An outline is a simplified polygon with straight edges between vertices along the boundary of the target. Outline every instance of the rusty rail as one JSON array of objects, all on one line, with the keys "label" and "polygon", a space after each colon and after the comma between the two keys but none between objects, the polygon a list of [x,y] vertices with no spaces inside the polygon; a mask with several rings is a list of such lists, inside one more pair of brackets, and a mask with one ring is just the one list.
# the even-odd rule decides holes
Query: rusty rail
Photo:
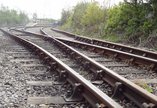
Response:
[{"label": "rusty rail", "polygon": [[[117,74],[116,73],[101,65],[95,61],[91,59],[86,56],[85,56],[67,45],[48,35],[48,36],[43,35],[48,41],[52,41],[62,49],[70,55],[71,55],[72,58],[78,61],[85,66],[90,67],[90,70],[95,72],[96,76],[101,78],[113,87],[114,89],[115,94],[113,95],[120,94],[126,96],[128,98],[138,105],[140,107],[146,107],[146,106],[154,108],[157,106],[157,97],[150,93],[133,83]],[[88,48],[88,46],[85,46],[85,43],[78,42],[81,43],[83,47]],[[93,48],[89,46],[90,49]],[[101,46],[97,46],[95,47],[100,47]],[[32,34],[36,35],[35,33]],[[41,34],[40,36],[42,36]],[[101,48],[97,48],[99,49]],[[96,50],[95,48],[94,50]],[[100,72],[102,73],[99,73]]]},{"label": "rusty rail", "polygon": [[139,49],[140,48],[131,47],[124,45],[120,44],[107,41],[103,40],[103,41],[98,39],[90,38],[82,36],[77,35],[67,32],[60,30],[54,29],[50,29],[52,30],[66,35],[70,37],[75,38],[75,40],[76,40],[92,44],[100,46],[109,48],[114,49],[121,51],[126,52],[133,54],[138,55],[145,57],[151,58],[153,59],[157,59],[157,53],[145,50]]},{"label": "rusty rail", "polygon": [[[121,51],[113,49],[100,46],[94,45],[89,44],[87,43],[72,41],[60,38],[56,38],[59,40],[67,44],[83,48],[103,55],[111,56],[119,60],[123,60],[130,64],[134,65],[139,66],[148,70],[150,70],[157,71],[157,60],[155,59],[145,57],[133,54],[126,52]],[[48,34],[41,29],[41,33],[46,34],[44,35],[48,35]]]},{"label": "rusty rail", "polygon": [[[42,48],[31,42],[21,38],[8,32],[1,29],[1,31],[10,36],[17,41],[27,47],[32,51],[41,57],[47,64],[53,68],[57,69],[55,70],[61,70],[57,72],[60,74],[60,78],[66,80],[76,86],[75,89],[78,89],[75,91],[78,91],[80,97],[80,93],[92,106],[92,107],[96,107],[97,103],[98,105],[102,105],[102,103],[105,107],[112,108],[123,108],[112,99],[105,94],[84,78],[72,69],[61,61],[48,52]],[[58,41],[54,39],[53,41],[54,41],[58,42]],[[58,45],[59,44],[63,44],[59,42]],[[70,97],[73,98],[77,98],[75,97]]]},{"label": "rusty rail", "polygon": [[98,53],[102,55],[104,55],[116,58],[116,59],[126,61],[128,64],[138,66],[145,69],[155,71],[156,73],[157,69],[157,60],[155,59],[148,58],[141,56],[132,54],[125,52],[120,51],[113,49],[103,47],[89,44],[88,43],[78,42],[62,39],[57,39],[69,45],[75,46],[78,47],[92,51]]},{"label": "rusty rail", "polygon": [[[156,72],[157,70],[157,60],[155,59],[150,58],[138,55],[133,54],[126,52],[121,51],[114,49],[104,47],[95,45],[92,45],[87,43],[72,41],[60,38],[55,38],[67,44],[69,44],[79,47],[81,47],[85,49],[90,50],[97,53],[101,53],[103,55],[110,56],[115,58],[119,60],[123,60],[132,65],[139,66],[148,70],[152,70]],[[32,32],[25,31],[15,30],[17,31],[31,34],[31,35],[35,34]],[[44,29],[40,29],[40,32],[46,36],[47,35],[48,37],[48,34],[47,33],[42,30]],[[43,36],[44,35],[34,33],[37,35],[39,36]]]}]

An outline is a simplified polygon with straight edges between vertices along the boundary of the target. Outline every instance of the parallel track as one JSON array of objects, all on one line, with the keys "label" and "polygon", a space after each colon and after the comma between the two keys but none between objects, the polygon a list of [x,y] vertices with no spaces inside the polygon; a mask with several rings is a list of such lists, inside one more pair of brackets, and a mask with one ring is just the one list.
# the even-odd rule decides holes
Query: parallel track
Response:
[{"label": "parallel track", "polygon": [[50,29],[59,33],[61,33],[65,35],[75,39],[76,40],[92,44],[100,46],[109,48],[114,49],[121,51],[126,52],[133,54],[139,55],[145,57],[151,58],[153,59],[157,59],[157,53],[152,52],[150,51],[139,49],[140,48],[131,47],[124,45],[111,42],[99,40],[99,39],[90,38],[82,36],[77,35],[67,32],[60,30],[54,29]]},{"label": "parallel track", "polygon": [[[120,93],[124,94],[124,97],[126,97],[132,101],[138,106],[142,107],[143,106],[147,106],[145,102],[138,102],[140,101],[136,99],[136,97],[132,96],[136,94],[139,97],[137,98],[141,97],[141,99],[145,98],[146,99],[146,97],[149,97],[150,98],[148,100],[153,96],[156,101],[156,97],[154,97],[154,96],[150,94],[151,95],[150,97],[147,95],[150,93],[144,93],[146,91],[144,91],[140,88],[134,84],[128,81],[127,81],[110,70],[109,70],[106,68],[102,67],[102,66],[91,59],[87,58],[89,57],[82,56],[86,58],[79,57],[81,56],[77,54],[77,51],[71,51],[74,49],[70,48],[69,50],[67,45],[67,49],[62,45],[64,44],[59,45],[61,44],[56,43],[57,39],[56,41],[54,38],[44,36],[46,39],[52,42],[54,42],[54,39],[55,41],[55,43],[58,44],[59,47],[64,47],[62,50],[71,55],[73,59],[79,60],[79,63],[82,63],[84,67],[89,67],[91,68],[90,71],[96,72],[96,76],[97,74],[99,78],[100,76],[102,77],[98,80],[100,80],[100,79],[107,83],[106,85],[108,84],[112,87],[114,87],[114,86],[119,89],[115,90],[117,89],[114,88],[115,96],[116,97],[117,97],[117,90],[121,89],[122,89],[123,92]],[[84,59],[88,60],[86,61],[82,60]],[[104,76],[105,74],[106,78],[101,76]],[[114,81],[111,81],[111,77],[112,79]],[[41,35],[40,35],[41,37],[43,36]],[[117,87],[115,86],[116,84],[117,86]],[[145,100],[143,100],[143,101],[147,101]],[[148,107],[150,105],[149,103]],[[113,94],[112,95],[114,98]],[[32,34],[31,32],[30,34]],[[117,80],[118,78],[118,82]],[[143,93],[141,93],[142,91]],[[93,67],[95,68],[92,68]]]},{"label": "parallel track", "polygon": [[[62,101],[52,100],[57,98],[58,97],[49,98],[45,98],[50,100],[45,100],[46,104],[53,101],[58,103],[59,104],[68,105],[66,106],[73,104],[79,104],[81,108],[81,105],[84,105],[84,107],[102,107],[117,108],[121,108],[121,106],[101,91],[88,81],[86,80],[72,69],[61,61],[51,54],[52,53],[57,54],[56,50],[59,51],[56,49],[55,51],[51,49],[51,53],[50,53],[45,50],[37,45],[23,38],[18,37],[20,36],[14,35],[12,34],[3,30],[2,30],[4,33],[10,36],[14,39],[28,48],[42,59],[43,59],[43,61],[49,65],[51,70],[57,73],[55,76],[54,83],[55,84],[52,83],[53,87],[54,85],[57,90],[56,85],[61,86],[58,88],[62,88],[63,90],[59,91],[64,93],[57,94],[56,92],[55,97],[56,95],[60,98],[59,99],[63,96],[61,95],[65,95],[62,100]],[[30,102],[38,103],[38,100],[41,99],[41,100],[45,99],[44,97],[38,98],[40,97],[35,98],[30,96],[29,101]],[[29,82],[29,84],[36,85],[42,85],[39,83]],[[41,87],[37,87],[38,89]],[[44,82],[40,82],[43,83],[44,85]]]},{"label": "parallel track", "polygon": [[[3,108],[36,108],[40,106],[35,106],[33,107],[29,102],[30,98],[38,95],[38,97],[41,96],[55,96],[55,93],[59,95],[61,94],[57,91],[58,87],[61,87],[61,85],[56,85],[56,88],[53,87],[55,86],[51,84],[47,85],[43,85],[39,84],[40,85],[34,84],[33,86],[33,83],[42,82],[53,82],[55,78],[54,77],[55,73],[54,73],[50,70],[49,66],[45,65],[39,58],[39,57],[35,55],[31,52],[25,47],[22,46],[5,34],[4,36],[0,36],[1,37],[0,39],[1,45],[5,45],[4,46],[0,46],[1,50],[1,60],[3,68],[1,68],[1,80],[0,95],[1,93],[0,102],[0,107]],[[62,104],[63,106],[67,106],[67,104]],[[5,55],[3,57],[2,53],[3,54]]]},{"label": "parallel track", "polygon": [[[130,48],[132,49],[129,49],[131,51],[126,52],[128,51],[120,51],[116,49],[104,47],[99,46],[95,45],[89,45],[87,41],[87,44],[76,41],[75,40],[74,36],[71,34],[70,34],[67,36],[68,33],[65,32],[63,33],[66,33],[66,37],[65,35],[61,35],[59,38],[58,34],[59,35],[58,33],[57,35],[52,33],[56,39],[59,39],[60,41],[67,42],[75,44],[84,46],[88,46],[88,50],[89,48],[94,50],[96,50],[94,49],[99,50],[96,52],[104,53],[104,52],[108,55],[114,57],[118,57],[116,58],[121,59],[128,60],[126,61],[132,64],[137,65],[138,65],[147,69],[147,70],[151,70],[156,71],[157,69],[157,60],[155,58],[157,55],[156,53],[148,51],[141,50],[139,49],[139,52],[143,52],[143,54],[138,54],[132,53],[132,50],[133,52],[132,47],[127,47]],[[151,58],[150,56],[144,57],[145,53],[147,55],[151,55]],[[62,34],[63,32],[63,31],[61,32]],[[42,30],[41,31],[43,34]],[[136,47],[135,49],[137,50]],[[134,51],[137,52],[138,52],[138,51]],[[30,31],[29,33],[31,33]],[[75,37],[77,37],[76,35]],[[74,38],[71,38],[72,37]]]},{"label": "parallel track", "polygon": [[[101,50],[97,52],[103,53],[104,51],[109,52],[109,53],[112,57],[116,57],[121,59],[127,60],[127,62],[135,65],[139,66],[148,70],[151,70],[156,71],[156,63],[157,65],[156,61],[157,61],[155,58],[157,55],[157,53],[152,52],[148,51],[135,48],[126,46],[124,47],[128,47],[130,51],[121,51],[117,49],[112,49],[115,47],[111,48],[101,47],[98,46],[98,48],[96,46],[98,45],[89,45],[87,46],[93,47],[97,49],[100,49]],[[63,42],[66,42],[76,44],[81,44],[74,38],[78,37],[87,39],[84,37],[78,36],[67,32],[54,29],[51,30],[50,28],[42,28],[41,30],[40,28],[40,32],[45,35],[45,32],[44,34],[43,30],[47,32],[48,30],[48,34],[50,34],[55,37],[54,38],[58,39]],[[132,53],[132,48],[138,50],[140,51],[134,51],[137,53]],[[146,56],[145,58],[145,54],[152,56],[154,57],[152,57]],[[143,54],[139,54],[138,52],[143,52]],[[93,39],[87,38],[88,40],[92,40]],[[51,32],[53,31],[58,31],[56,32]],[[38,32],[39,34],[39,29],[38,28]],[[32,33],[34,32],[30,32],[28,33]],[[91,42],[87,42],[85,43],[89,43]],[[114,42],[113,44],[115,44]],[[122,46],[124,46],[123,44]],[[58,32],[60,33],[57,33]],[[47,33],[46,34],[47,36]]]}]

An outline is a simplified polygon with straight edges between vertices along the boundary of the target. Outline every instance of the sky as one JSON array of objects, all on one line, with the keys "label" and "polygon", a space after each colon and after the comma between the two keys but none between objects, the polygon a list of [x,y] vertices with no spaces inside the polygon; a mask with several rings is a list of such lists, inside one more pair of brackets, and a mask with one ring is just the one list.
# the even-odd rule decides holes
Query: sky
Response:
[{"label": "sky", "polygon": [[[84,1],[92,1],[90,0],[0,0],[0,5],[6,6],[10,9],[20,10],[26,13],[30,17],[32,17],[33,13],[37,13],[37,17],[40,18],[47,18],[60,19],[61,15],[62,9],[70,9],[74,6],[79,2]],[[120,3],[118,2],[120,1],[124,1],[122,0],[94,0],[98,2],[99,2],[100,5],[105,5],[103,4],[112,5]],[[109,1],[111,2],[108,2]]]}]

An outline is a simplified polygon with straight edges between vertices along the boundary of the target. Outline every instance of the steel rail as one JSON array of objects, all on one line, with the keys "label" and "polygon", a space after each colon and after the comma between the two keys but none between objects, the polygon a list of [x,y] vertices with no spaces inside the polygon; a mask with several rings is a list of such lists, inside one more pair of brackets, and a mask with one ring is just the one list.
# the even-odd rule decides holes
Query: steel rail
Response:
[{"label": "steel rail", "polygon": [[[133,54],[130,53],[117,50],[104,47],[90,44],[82,42],[80,42],[72,41],[60,38],[55,38],[67,44],[69,44],[74,45],[78,47],[82,47],[82,48],[90,50],[94,52],[101,53],[103,55],[111,56],[120,60],[128,61],[126,62],[133,65],[136,65],[137,67],[137,65],[148,70],[150,70],[157,71],[157,60],[155,59],[145,57]],[[32,32],[17,30],[16,28],[16,31],[26,33],[28,33],[32,35],[35,34],[39,36],[43,36],[42,34],[44,34],[44,36],[48,35],[46,36],[50,35],[48,34],[41,29],[40,32],[43,33],[41,34],[34,33]],[[14,28],[13,30],[15,30]]]},{"label": "steel rail", "polygon": [[22,28],[25,30],[28,28],[41,27],[41,28],[44,27],[51,27],[51,25],[41,25],[43,26],[39,25],[36,25],[32,26],[26,26]]},{"label": "steel rail", "polygon": [[[70,55],[71,55],[71,57],[75,59],[81,63],[85,66],[90,68],[91,71],[95,70],[94,71],[97,73],[99,73],[101,70],[101,74],[97,75],[100,77],[105,81],[111,85],[114,89],[115,95],[118,94],[122,94],[126,96],[128,98],[134,102],[139,106],[142,107],[146,107],[146,106],[154,108],[157,106],[157,97],[154,95],[150,93],[133,83],[117,74],[116,73],[101,65],[92,59],[91,59],[79,52],[65,44],[59,41],[51,36],[39,35],[44,37],[47,39],[47,40],[52,42],[52,41]],[[37,34],[34,33],[30,33],[35,35]]]},{"label": "steel rail", "polygon": [[100,46],[107,47],[113,49],[119,50],[125,52],[127,52],[133,54],[139,55],[145,57],[151,58],[153,59],[157,59],[157,53],[150,51],[145,50],[133,47],[132,47],[125,45],[120,44],[107,41],[98,39],[90,38],[82,36],[76,35],[71,33],[56,29],[50,29],[56,32],[58,32],[66,35],[75,39],[76,40],[92,44]]},{"label": "steel rail", "polygon": [[69,45],[75,46],[78,47],[89,50],[93,52],[100,53],[98,54],[105,55],[116,58],[116,59],[126,61],[128,64],[138,66],[145,69],[150,70],[157,72],[157,60],[155,59],[153,59],[141,56],[128,53],[120,51],[113,49],[103,47],[95,45],[92,45],[87,43],[72,41],[64,39],[59,38],[57,39]]},{"label": "steel rail", "polygon": [[[29,41],[25,39],[23,39],[6,31],[5,31],[2,29],[0,29],[2,32],[10,36],[20,43],[26,46],[37,54],[53,68],[55,67],[55,69],[60,68],[58,69],[62,71],[58,71],[61,75],[64,70],[64,75],[61,76],[63,77],[70,82],[72,82],[77,85],[77,84],[81,84],[81,90],[79,89],[80,94],[82,94],[85,99],[92,105],[94,105],[91,107],[96,107],[96,104],[102,105],[102,103],[105,107],[112,108],[122,108],[121,106],[108,96],[105,94],[91,83],[84,78],[75,71],[58,59],[50,53],[45,50],[44,49]],[[54,41],[58,41],[56,40],[54,39]]]},{"label": "steel rail", "polygon": [[[152,70],[157,72],[157,60],[155,59],[145,57],[133,54],[130,53],[117,50],[104,47],[95,45],[92,45],[87,43],[72,41],[60,38],[55,38],[67,44],[75,45],[75,46],[84,48],[85,49],[91,50],[91,51],[99,53],[103,55],[106,55],[111,56],[120,60],[125,60],[126,62],[126,59],[129,64],[138,65],[142,67],[143,69],[143,67],[148,70]],[[48,35],[47,33],[42,30],[44,29],[39,30],[42,32],[40,33],[44,33],[42,34]]]}]

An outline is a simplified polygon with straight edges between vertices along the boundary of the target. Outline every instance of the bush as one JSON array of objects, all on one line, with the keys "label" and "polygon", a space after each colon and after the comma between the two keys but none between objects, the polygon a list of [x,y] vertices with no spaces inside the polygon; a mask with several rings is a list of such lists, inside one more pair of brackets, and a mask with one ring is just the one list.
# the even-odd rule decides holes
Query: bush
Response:
[{"label": "bush", "polygon": [[155,0],[147,0],[147,2],[141,2],[141,0],[125,0],[125,2],[118,4],[120,5],[115,6],[105,9],[100,6],[95,2],[85,2],[87,3],[82,2],[78,4],[74,7],[74,9],[67,11],[67,12],[66,16],[64,10],[61,17],[67,20],[65,21],[60,20],[64,23],[61,25],[65,28],[71,28],[75,32],[87,35],[96,35],[96,37],[98,37],[97,35],[101,35],[102,38],[105,37],[109,39],[118,40],[121,38],[117,37],[121,35],[125,37],[120,37],[124,38],[130,42],[136,43],[140,43],[139,41],[142,39],[147,39],[150,34],[156,29],[157,29],[157,1]]},{"label": "bush", "polygon": [[18,12],[15,10],[11,10],[6,7],[2,6],[1,5],[0,12],[0,22],[1,26],[17,25],[22,24],[26,24],[28,21],[29,20],[27,15],[23,12]]}]

